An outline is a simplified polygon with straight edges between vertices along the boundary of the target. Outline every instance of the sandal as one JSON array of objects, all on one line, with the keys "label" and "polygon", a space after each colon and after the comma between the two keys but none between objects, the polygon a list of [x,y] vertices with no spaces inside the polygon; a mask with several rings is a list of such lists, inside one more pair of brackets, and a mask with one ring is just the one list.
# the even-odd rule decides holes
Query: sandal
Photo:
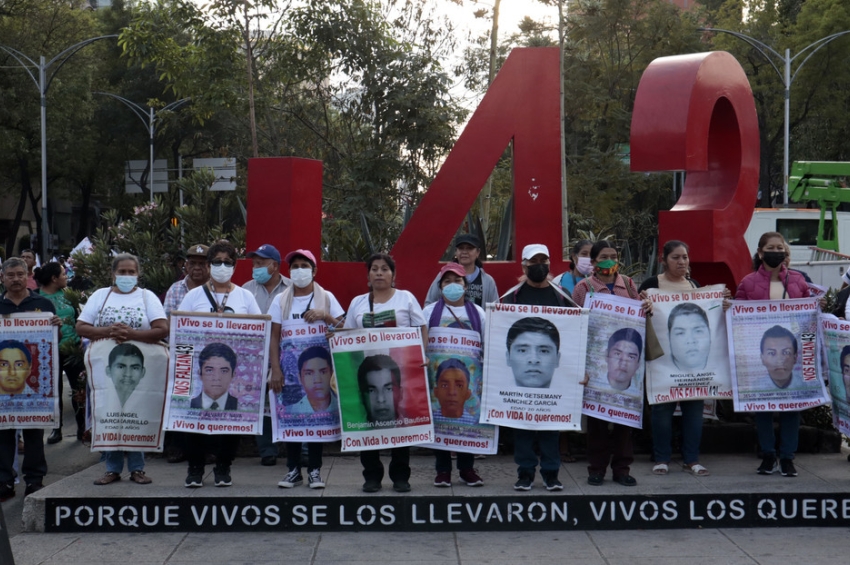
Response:
[{"label": "sandal", "polygon": [[98,485],[106,485],[121,480],[121,476],[119,473],[111,472],[107,472],[99,478],[95,480],[93,484]]},{"label": "sandal", "polygon": [[694,463],[692,464],[683,464],[684,470],[696,476],[706,476],[710,475],[709,470],[705,467],[698,463]]},{"label": "sandal", "polygon": [[138,484],[150,484],[153,480],[146,476],[144,471],[140,470],[136,470],[131,472],[130,476],[130,480]]},{"label": "sandal", "polygon": [[667,475],[669,470],[668,463],[659,462],[654,465],[652,469],[652,473],[656,475]]}]

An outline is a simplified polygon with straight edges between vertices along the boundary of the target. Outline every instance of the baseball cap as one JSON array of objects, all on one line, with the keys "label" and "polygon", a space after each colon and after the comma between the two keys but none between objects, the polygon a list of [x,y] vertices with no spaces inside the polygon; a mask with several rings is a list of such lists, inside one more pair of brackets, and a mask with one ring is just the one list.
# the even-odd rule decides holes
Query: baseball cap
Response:
[{"label": "baseball cap", "polygon": [[535,256],[535,255],[542,254],[549,258],[549,252],[547,246],[540,244],[531,244],[524,247],[522,253],[522,261],[529,260]]},{"label": "baseball cap", "polygon": [[281,257],[279,251],[273,246],[269,244],[262,244],[257,250],[250,252],[245,256],[248,258],[259,257],[273,260],[279,263],[281,262]]},{"label": "baseball cap", "polygon": [[446,273],[451,272],[459,276],[463,277],[466,275],[464,267],[457,263],[451,262],[442,266],[440,270],[438,280],[442,280],[442,278]]},{"label": "baseball cap", "polygon": [[462,244],[466,243],[474,246],[479,249],[481,248],[481,244],[479,238],[473,234],[462,234],[455,239],[454,246],[457,247]]},{"label": "baseball cap", "polygon": [[200,257],[205,259],[207,258],[209,249],[208,246],[201,244],[197,244],[190,246],[186,251],[186,257]]},{"label": "baseball cap", "polygon": [[300,249],[291,252],[286,255],[285,260],[286,263],[291,264],[292,260],[297,256],[302,256],[310,262],[315,269],[316,265],[316,261],[313,253],[308,250]]}]

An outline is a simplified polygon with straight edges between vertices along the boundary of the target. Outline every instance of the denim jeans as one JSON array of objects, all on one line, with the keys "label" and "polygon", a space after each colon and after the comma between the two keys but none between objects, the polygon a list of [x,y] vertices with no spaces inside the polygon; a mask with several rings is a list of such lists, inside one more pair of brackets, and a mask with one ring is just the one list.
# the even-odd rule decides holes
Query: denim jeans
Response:
[{"label": "denim jeans", "polygon": [[[436,461],[436,470],[438,473],[445,472],[451,472],[452,470],[451,452],[442,450],[434,450]],[[457,459],[457,470],[472,469],[474,465],[474,455],[470,453],[461,453],[456,453]]]},{"label": "denim jeans", "polygon": [[[699,462],[699,450],[702,432],[704,402],[701,400],[679,401],[682,412],[682,451],[683,461],[687,466]],[[660,463],[669,463],[672,458],[672,449],[673,415],[677,402],[651,405],[651,416],[653,447],[655,462]]]},{"label": "denim jeans", "polygon": [[540,452],[539,462],[541,475],[557,475],[560,468],[559,437],[559,431],[542,431],[514,429],[514,460],[518,467],[518,476],[527,476],[533,479],[538,462],[538,458],[533,449],[534,440],[537,439]]},{"label": "denim jeans", "polygon": [[135,451],[107,451],[103,453],[103,459],[106,464],[106,468],[107,472],[120,473],[123,471],[125,454],[127,459],[127,467],[130,472],[143,470],[145,461],[143,452]]},{"label": "denim jeans", "polygon": [[776,454],[776,439],[773,427],[773,420],[774,414],[778,414],[779,422],[779,459],[793,459],[798,445],[801,411],[793,412],[761,412],[755,414],[755,420],[760,449],[764,455]]}]

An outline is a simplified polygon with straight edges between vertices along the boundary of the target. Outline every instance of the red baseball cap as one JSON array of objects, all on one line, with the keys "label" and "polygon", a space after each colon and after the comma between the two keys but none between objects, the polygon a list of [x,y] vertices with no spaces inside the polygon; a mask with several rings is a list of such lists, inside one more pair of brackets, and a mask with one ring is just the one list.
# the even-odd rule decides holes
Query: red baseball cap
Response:
[{"label": "red baseball cap", "polygon": [[446,273],[451,272],[459,276],[464,277],[466,274],[464,267],[458,263],[451,262],[444,265],[441,269],[439,273],[439,280],[441,280]]}]

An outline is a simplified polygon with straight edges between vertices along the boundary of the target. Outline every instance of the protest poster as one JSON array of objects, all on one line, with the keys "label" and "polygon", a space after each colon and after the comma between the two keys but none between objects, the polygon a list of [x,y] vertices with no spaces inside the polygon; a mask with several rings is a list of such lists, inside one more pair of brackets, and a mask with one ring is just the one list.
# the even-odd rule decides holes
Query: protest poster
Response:
[{"label": "protest poster", "polygon": [[738,412],[797,411],[829,403],[828,393],[821,374],[820,347],[818,338],[819,326],[819,298],[802,298],[771,301],[733,301],[727,312],[728,341],[731,361],[734,408]]},{"label": "protest poster", "polygon": [[663,354],[646,362],[646,391],[649,404],[655,404],[683,400],[732,398],[731,371],[729,361],[725,314],[723,310],[723,297],[726,285],[715,285],[686,291],[665,292],[650,288],[646,294],[653,304],[653,315],[648,321],[652,326]]},{"label": "protest poster", "polygon": [[832,401],[833,420],[836,428],[845,435],[850,435],[850,322],[838,318],[831,314],[820,314],[821,334],[824,341],[824,352],[829,373],[829,390]]},{"label": "protest poster", "polygon": [[498,449],[498,427],[480,422],[481,406],[481,397],[483,389],[483,365],[481,336],[478,332],[465,329],[442,327],[429,328],[427,352],[430,399],[434,422],[435,442],[427,446],[436,449],[456,451],[467,453],[496,454]]},{"label": "protest poster", "polygon": [[424,352],[420,328],[378,328],[335,331],[328,339],[338,386],[343,451],[360,451],[392,448],[434,442],[434,433],[426,372],[424,366]]},{"label": "protest poster", "polygon": [[60,375],[57,328],[51,324],[52,313],[31,312],[3,316],[0,326],[0,429],[57,428],[60,414],[57,393],[58,380]]},{"label": "protest poster", "polygon": [[91,343],[85,354],[86,368],[91,391],[90,400],[92,415],[92,451],[124,450],[157,452],[162,451],[164,437],[162,425],[165,410],[167,378],[170,364],[168,347],[163,344],[152,344],[135,341],[119,343],[111,339],[101,339]]},{"label": "protest poster", "polygon": [[514,304],[488,304],[484,372],[487,376],[482,396],[481,422],[527,430],[579,430],[580,426],[582,387],[580,383],[584,375],[585,363],[584,349],[587,339],[588,311],[583,309]]},{"label": "protest poster", "polygon": [[269,390],[273,437],[274,441],[321,442],[340,440],[339,405],[336,392],[332,386],[332,361],[326,335],[327,327],[324,323],[309,323],[298,319],[285,321],[281,324],[280,357],[279,362],[284,378],[283,389],[279,394]]},{"label": "protest poster", "polygon": [[201,313],[175,311],[171,313],[169,338],[172,367],[169,373],[168,399],[164,429],[206,434],[249,434],[258,435],[262,433],[262,417],[266,386],[271,323],[268,315]]},{"label": "protest poster", "polygon": [[642,428],[644,377],[645,332],[645,315],[640,301],[609,294],[596,293],[588,298],[589,316],[586,355],[586,369],[587,383],[584,388],[582,413],[595,418],[637,428]]}]

